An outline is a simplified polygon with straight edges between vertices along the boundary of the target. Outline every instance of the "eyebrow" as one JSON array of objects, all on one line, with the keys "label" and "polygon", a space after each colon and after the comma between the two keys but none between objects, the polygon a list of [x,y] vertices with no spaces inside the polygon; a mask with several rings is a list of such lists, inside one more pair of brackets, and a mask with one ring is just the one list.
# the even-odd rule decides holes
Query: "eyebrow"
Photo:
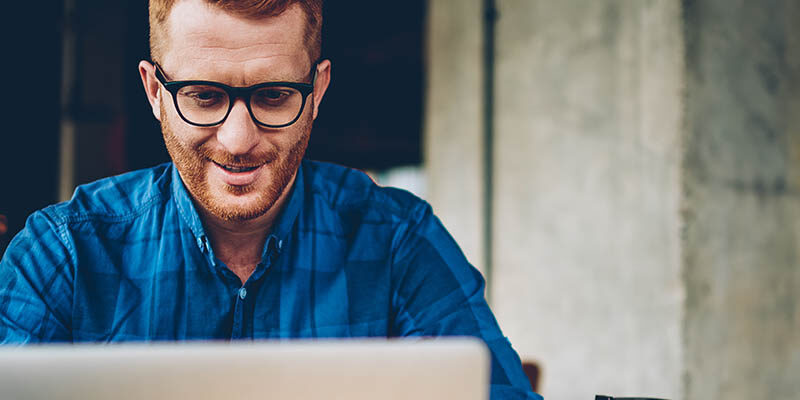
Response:
[{"label": "eyebrow", "polygon": [[247,87],[264,83],[282,82],[297,83],[314,83],[306,81],[313,78],[313,73],[319,61],[313,63],[311,69],[303,77],[295,79],[282,77],[269,79],[263,79],[252,81],[245,81],[245,85],[232,85],[228,82],[213,79],[203,78],[191,78],[175,79],[167,74],[163,67],[159,64],[153,61],[152,63],[159,68],[166,79],[172,82],[193,81],[201,81],[219,83],[233,87]]}]

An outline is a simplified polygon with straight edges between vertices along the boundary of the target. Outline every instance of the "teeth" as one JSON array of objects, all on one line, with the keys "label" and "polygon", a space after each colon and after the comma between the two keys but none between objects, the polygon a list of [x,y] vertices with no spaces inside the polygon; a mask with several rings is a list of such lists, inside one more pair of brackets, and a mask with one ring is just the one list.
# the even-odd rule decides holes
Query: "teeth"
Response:
[{"label": "teeth", "polygon": [[256,169],[258,167],[232,167],[224,165],[221,165],[222,168],[230,172],[238,173],[251,171]]}]

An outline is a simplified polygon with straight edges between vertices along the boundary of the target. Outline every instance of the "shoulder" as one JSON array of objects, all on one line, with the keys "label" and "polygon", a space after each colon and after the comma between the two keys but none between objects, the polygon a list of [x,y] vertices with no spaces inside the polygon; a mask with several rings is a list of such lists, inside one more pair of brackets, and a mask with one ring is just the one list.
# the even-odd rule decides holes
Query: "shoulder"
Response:
[{"label": "shoulder", "polygon": [[349,218],[358,217],[387,222],[400,222],[419,219],[430,207],[426,202],[408,191],[396,188],[380,186],[368,175],[363,171],[330,163],[305,160],[303,164],[307,195],[312,198],[316,206],[322,206],[333,212]]},{"label": "shoulder", "polygon": [[58,223],[64,223],[90,219],[113,220],[121,220],[133,218],[155,205],[163,202],[169,195],[169,184],[171,177],[172,163],[166,163],[154,167],[130,172],[119,175],[101,179],[93,182],[78,186],[70,200],[45,208],[39,212]]}]

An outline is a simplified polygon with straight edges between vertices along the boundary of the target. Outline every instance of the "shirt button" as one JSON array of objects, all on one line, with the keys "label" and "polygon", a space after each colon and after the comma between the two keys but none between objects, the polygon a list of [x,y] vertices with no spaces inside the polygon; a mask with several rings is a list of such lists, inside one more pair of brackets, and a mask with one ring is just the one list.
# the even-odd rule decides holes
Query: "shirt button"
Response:
[{"label": "shirt button", "polygon": [[238,292],[239,298],[243,300],[245,299],[247,295],[247,291],[245,287],[241,287]]},{"label": "shirt button", "polygon": [[277,243],[277,247],[280,251],[282,249],[283,245],[283,240],[279,240]]}]

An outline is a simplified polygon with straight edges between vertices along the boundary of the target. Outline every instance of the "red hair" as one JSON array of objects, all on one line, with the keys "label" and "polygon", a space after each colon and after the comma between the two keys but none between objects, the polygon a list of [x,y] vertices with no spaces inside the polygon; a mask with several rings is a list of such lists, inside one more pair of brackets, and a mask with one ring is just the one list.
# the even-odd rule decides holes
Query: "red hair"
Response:
[{"label": "red hair", "polygon": [[[309,55],[312,62],[320,58],[321,50],[322,0],[204,0],[209,4],[223,11],[242,17],[255,19],[280,15],[290,6],[297,3],[304,12],[306,19],[305,39]],[[162,56],[167,37],[166,28],[166,21],[172,8],[177,0],[149,0],[150,45],[151,55],[152,60],[159,62]]]}]

